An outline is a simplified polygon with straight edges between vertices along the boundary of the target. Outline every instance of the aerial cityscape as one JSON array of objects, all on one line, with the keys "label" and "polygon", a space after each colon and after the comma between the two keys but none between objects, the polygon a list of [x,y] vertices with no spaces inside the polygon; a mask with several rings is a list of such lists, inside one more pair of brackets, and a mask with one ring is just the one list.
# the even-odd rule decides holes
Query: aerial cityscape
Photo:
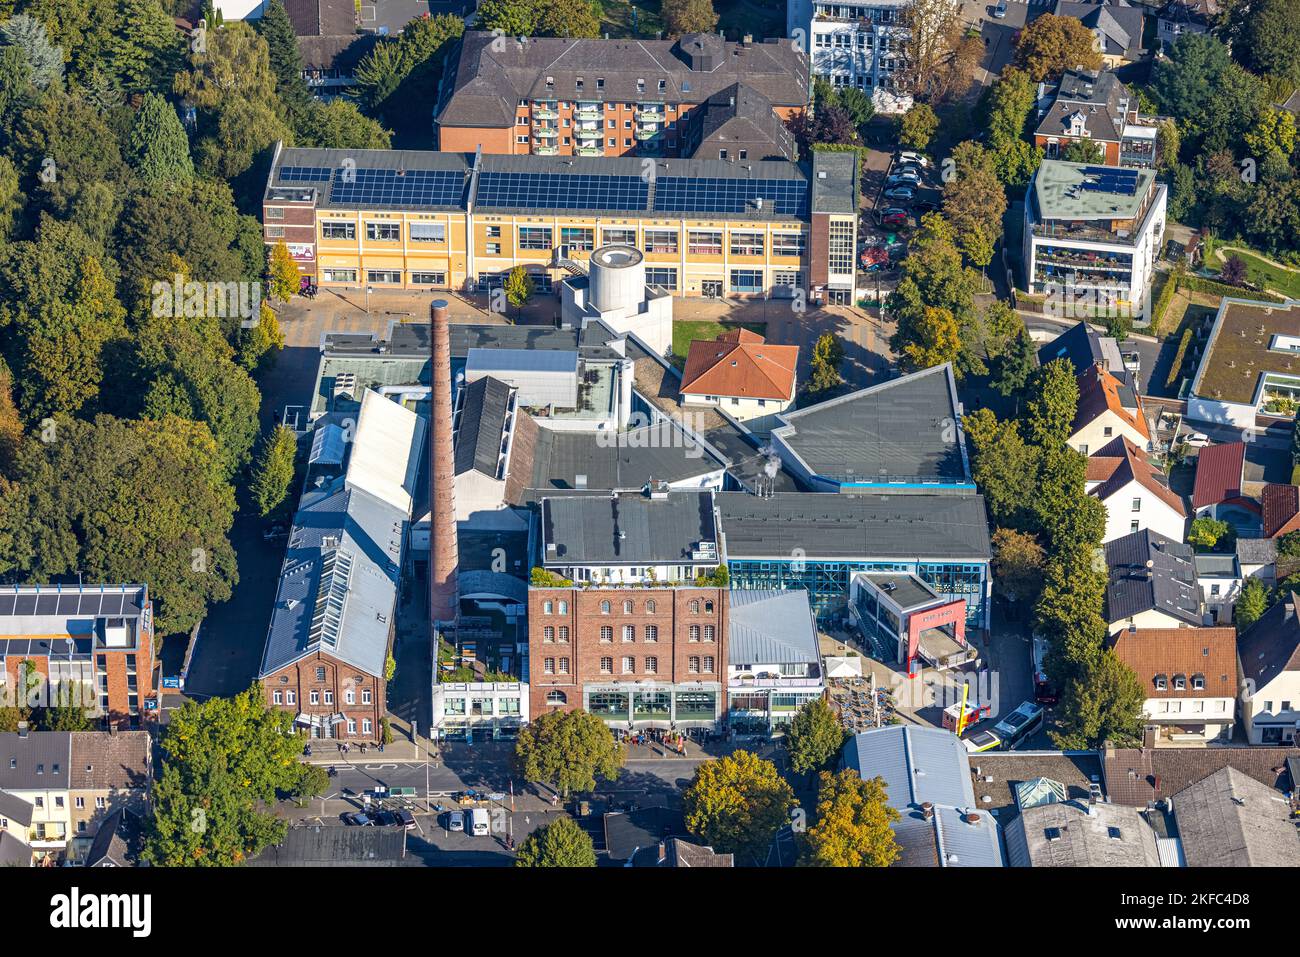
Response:
[{"label": "aerial cityscape", "polygon": [[[178,869],[422,868],[717,868],[774,874],[791,869],[1078,868],[1160,868],[1100,905],[1107,921],[1158,913],[1174,929],[1250,929],[1246,900],[1183,901],[1167,869],[1242,870],[1300,864],[1300,0],[0,0],[0,866],[44,870],[51,928],[149,927],[75,876],[90,868],[142,871],[160,895]],[[1030,882],[1003,897],[1047,904],[1058,885]]]}]

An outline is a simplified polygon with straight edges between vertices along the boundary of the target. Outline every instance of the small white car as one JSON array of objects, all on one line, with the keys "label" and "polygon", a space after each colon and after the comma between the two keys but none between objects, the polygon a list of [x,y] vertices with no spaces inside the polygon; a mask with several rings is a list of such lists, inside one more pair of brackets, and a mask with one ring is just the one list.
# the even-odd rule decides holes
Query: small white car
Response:
[{"label": "small white car", "polygon": [[1185,436],[1184,441],[1187,446],[1194,448],[1202,448],[1207,447],[1210,443],[1210,439],[1204,433],[1194,432]]},{"label": "small white car", "polygon": [[912,151],[903,151],[898,154],[896,158],[898,164],[902,165],[907,164],[915,164],[923,168],[928,167],[928,159],[919,153]]},{"label": "small white car", "polygon": [[885,190],[883,195],[888,199],[909,201],[915,198],[915,192],[913,188],[905,185],[900,185]]},{"label": "small white car", "polygon": [[458,810],[454,810],[447,813],[447,827],[448,831],[456,831],[463,832],[465,827],[465,816],[463,811]]}]

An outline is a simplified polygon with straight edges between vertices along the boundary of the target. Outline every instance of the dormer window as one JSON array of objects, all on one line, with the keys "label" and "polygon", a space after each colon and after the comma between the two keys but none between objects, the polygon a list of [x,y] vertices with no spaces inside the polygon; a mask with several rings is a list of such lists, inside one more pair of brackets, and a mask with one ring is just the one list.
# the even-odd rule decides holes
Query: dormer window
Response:
[{"label": "dormer window", "polygon": [[1154,679],[1154,683],[1156,690],[1161,691],[1167,690],[1168,686],[1167,676],[1163,674],[1157,674]]},{"label": "dormer window", "polygon": [[1186,676],[1182,675],[1174,675],[1174,690],[1186,690]]},{"label": "dormer window", "polygon": [[584,77],[575,77],[575,87],[578,91],[582,91],[584,88]]},{"label": "dormer window", "polygon": [[666,90],[666,80],[660,79],[658,82],[658,89],[661,93]]},{"label": "dormer window", "polygon": [[1205,678],[1203,674],[1197,674],[1192,676],[1192,686],[1193,690],[1205,690]]},{"label": "dormer window", "polygon": [[596,82],[596,86],[598,90],[603,90],[605,83],[605,78],[597,78]]}]

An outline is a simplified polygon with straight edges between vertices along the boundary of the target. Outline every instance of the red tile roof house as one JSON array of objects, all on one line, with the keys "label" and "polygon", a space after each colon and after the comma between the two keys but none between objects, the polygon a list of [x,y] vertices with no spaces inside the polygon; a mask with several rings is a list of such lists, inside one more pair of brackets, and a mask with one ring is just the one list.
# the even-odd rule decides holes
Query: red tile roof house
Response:
[{"label": "red tile roof house", "polygon": [[1086,465],[1086,491],[1106,504],[1107,520],[1103,542],[1107,542],[1144,529],[1150,529],[1176,541],[1184,540],[1187,512],[1182,498],[1170,488],[1163,471],[1153,465],[1143,451],[1126,437],[1120,436],[1088,458]]},{"label": "red tile roof house", "polygon": [[1147,449],[1151,442],[1151,433],[1141,401],[1131,384],[1122,381],[1098,366],[1094,366],[1078,377],[1079,397],[1076,414],[1067,443],[1071,447],[1085,455],[1091,455],[1120,435],[1128,439],[1141,449]]},{"label": "red tile roof house", "polygon": [[1289,533],[1300,529],[1300,486],[1271,484],[1265,487],[1261,496],[1263,528],[1262,538],[1279,538]]},{"label": "red tile roof house", "polygon": [[1197,517],[1227,518],[1219,512],[1235,513],[1233,524],[1239,524],[1242,512],[1250,513],[1247,524],[1252,525],[1259,520],[1260,508],[1256,503],[1243,495],[1243,483],[1246,445],[1242,441],[1209,446],[1202,449],[1197,457],[1195,482],[1192,499],[1193,509]]},{"label": "red tile roof house", "polygon": [[1237,688],[1237,634],[1233,627],[1188,628],[1125,629],[1113,636],[1112,645],[1115,654],[1137,674],[1144,688],[1143,720],[1155,729],[1155,745],[1184,745],[1228,742],[1234,725]]},{"label": "red tile roof house", "polygon": [[719,408],[736,420],[749,423],[750,429],[762,429],[775,423],[774,416],[793,407],[796,388],[798,346],[768,344],[763,336],[745,329],[737,329],[720,335],[714,340],[696,340],[691,343],[682,377],[681,393],[685,405],[701,405]]}]

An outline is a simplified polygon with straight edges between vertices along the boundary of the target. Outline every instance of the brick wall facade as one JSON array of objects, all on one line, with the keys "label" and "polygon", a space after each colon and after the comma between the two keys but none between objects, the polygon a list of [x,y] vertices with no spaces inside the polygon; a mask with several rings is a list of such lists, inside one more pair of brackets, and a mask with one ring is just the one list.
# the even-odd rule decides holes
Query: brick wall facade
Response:
[{"label": "brick wall facade", "polygon": [[[718,682],[725,688],[727,663],[728,590],[716,588],[529,588],[529,652],[530,706],[533,719],[552,710],[574,710],[583,706],[583,684],[625,685],[634,691],[639,682],[653,681],[657,683]],[[566,696],[562,705],[549,702],[548,696],[557,691]],[[634,672],[623,673],[623,658],[634,658]],[[647,640],[647,625],[657,628],[657,641]],[[633,641],[624,640],[625,626],[633,627]],[[656,658],[653,674],[648,669],[648,658]],[[547,674],[546,659],[554,659],[554,667]],[[609,671],[602,670],[602,659],[609,659]],[[712,668],[706,671],[705,658],[712,658]],[[562,661],[567,661],[567,674],[561,673]],[[719,711],[726,713],[725,694]],[[608,612],[601,610],[604,602],[610,603]],[[625,602],[631,602],[631,612],[625,611]],[[706,639],[711,628],[713,641]],[[610,631],[602,638],[602,628]],[[563,628],[569,631],[565,642]]]},{"label": "brick wall facade", "polygon": [[[328,736],[343,741],[362,743],[378,742],[380,738],[380,719],[386,712],[384,677],[364,673],[355,666],[341,661],[323,652],[317,652],[264,677],[262,681],[267,704],[295,714],[315,715],[323,719],[339,713],[355,722],[355,731],[349,732],[346,722],[333,726]],[[348,691],[353,692],[353,702],[348,701]],[[323,677],[318,677],[319,668],[324,670]],[[317,696],[316,702],[311,701],[313,691]],[[368,691],[370,703],[365,704]]]}]

